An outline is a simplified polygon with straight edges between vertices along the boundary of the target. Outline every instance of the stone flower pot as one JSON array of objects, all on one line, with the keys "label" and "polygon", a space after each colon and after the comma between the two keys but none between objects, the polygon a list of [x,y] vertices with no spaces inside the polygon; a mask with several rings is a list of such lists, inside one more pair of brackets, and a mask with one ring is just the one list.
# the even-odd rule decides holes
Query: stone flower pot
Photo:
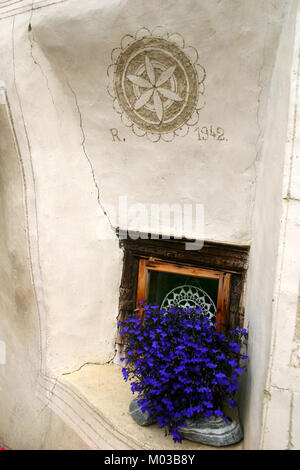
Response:
[{"label": "stone flower pot", "polygon": [[[219,447],[236,444],[243,439],[243,433],[241,425],[236,421],[229,419],[227,424],[221,417],[214,417],[209,418],[200,417],[192,419],[187,419],[185,422],[185,427],[180,428],[180,431],[185,439],[206,445]],[[142,412],[141,408],[138,404],[138,398],[135,398],[130,402],[129,411],[132,418],[141,426],[147,426],[153,424],[155,421],[150,416],[148,412]]]},{"label": "stone flower pot", "polygon": [[150,416],[148,412],[143,412],[138,404],[138,398],[134,398],[130,403],[129,407],[129,411],[131,416],[139,425],[143,426],[147,426],[154,423],[155,422]]},{"label": "stone flower pot", "polygon": [[219,447],[230,445],[240,442],[243,438],[243,433],[241,425],[236,421],[228,419],[228,424],[220,417],[214,417],[208,418],[200,417],[192,419],[187,419],[185,422],[186,426],[180,429],[185,439],[201,443],[202,444]]}]

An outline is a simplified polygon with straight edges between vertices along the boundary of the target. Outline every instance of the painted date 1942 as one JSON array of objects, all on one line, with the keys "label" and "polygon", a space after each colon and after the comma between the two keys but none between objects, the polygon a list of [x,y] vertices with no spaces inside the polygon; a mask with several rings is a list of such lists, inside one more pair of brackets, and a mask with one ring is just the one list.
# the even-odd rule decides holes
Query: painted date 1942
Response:
[{"label": "painted date 1942", "polygon": [[196,127],[193,131],[197,133],[198,139],[200,141],[214,140],[221,141],[226,141],[228,140],[226,136],[225,137],[225,132],[223,128],[221,127],[216,127],[212,125],[207,125],[209,126]]}]

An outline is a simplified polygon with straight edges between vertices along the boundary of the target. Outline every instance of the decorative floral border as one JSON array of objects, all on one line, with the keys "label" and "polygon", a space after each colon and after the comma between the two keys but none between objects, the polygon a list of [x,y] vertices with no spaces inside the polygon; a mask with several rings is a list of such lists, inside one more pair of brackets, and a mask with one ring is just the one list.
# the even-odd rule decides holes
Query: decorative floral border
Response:
[{"label": "decorative floral border", "polygon": [[[112,49],[111,58],[112,62],[107,69],[107,74],[109,81],[107,88],[109,94],[113,100],[113,109],[120,115],[122,123],[127,127],[131,128],[133,133],[138,137],[142,137],[146,136],[151,142],[157,142],[161,139],[166,142],[171,142],[177,136],[183,137],[187,135],[190,127],[196,125],[199,119],[199,111],[204,107],[206,103],[204,99],[205,87],[204,83],[206,76],[206,72],[203,66],[198,63],[199,56],[197,51],[194,47],[186,45],[182,36],[178,33],[168,33],[165,28],[158,26],[151,31],[144,27],[138,30],[134,36],[127,34],[121,40],[121,47]],[[183,51],[189,59],[197,72],[198,80],[198,99],[195,110],[192,115],[183,126],[171,132],[165,133],[153,133],[139,127],[134,123],[120,106],[118,100],[115,88],[114,80],[116,65],[119,55],[123,52],[134,42],[149,37],[161,38],[173,43]]]}]

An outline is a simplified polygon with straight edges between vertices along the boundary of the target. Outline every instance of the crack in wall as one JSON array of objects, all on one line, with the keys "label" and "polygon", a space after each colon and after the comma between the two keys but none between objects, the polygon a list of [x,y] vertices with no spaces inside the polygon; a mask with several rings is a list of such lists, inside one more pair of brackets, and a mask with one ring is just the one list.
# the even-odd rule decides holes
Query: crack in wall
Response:
[{"label": "crack in wall", "polygon": [[258,134],[255,147],[256,149],[256,154],[255,159],[253,163],[255,165],[259,160],[260,152],[261,148],[260,141],[262,137],[263,131],[263,129],[260,122],[260,116],[259,118],[260,113],[261,103],[262,94],[264,89],[264,85],[261,76],[265,65],[265,61],[264,54],[265,47],[264,45],[263,52],[263,57],[262,64],[259,70],[258,77],[258,84],[259,90],[257,100],[256,120],[258,129]]},{"label": "crack in wall", "polygon": [[83,363],[80,367],[69,372],[62,373],[61,376],[66,376],[77,372],[87,365],[94,365],[103,366],[111,364],[114,360],[116,354],[116,350],[112,358],[111,357],[108,361],[100,362],[87,362]]},{"label": "crack in wall", "polygon": [[289,429],[289,440],[287,449],[289,450],[293,450],[294,449],[293,438],[293,423],[294,405],[294,394],[292,391],[291,396],[290,410]]},{"label": "crack in wall", "polygon": [[[45,370],[46,346],[47,348],[46,335],[46,324],[42,318],[45,314],[45,308],[43,294],[37,286],[36,277],[42,279],[41,272],[39,245],[38,222],[36,199],[36,185],[32,159],[31,147],[26,124],[20,95],[17,83],[16,74],[15,49],[15,17],[13,17],[12,24],[11,38],[12,54],[12,64],[13,82],[23,126],[28,153],[28,168],[26,172],[25,167],[25,158],[23,159],[13,122],[13,117],[9,105],[8,98],[7,101],[13,129],[17,152],[20,163],[24,188],[24,199],[26,230],[26,236],[28,248],[28,255],[30,268],[30,272],[38,315],[39,328],[40,334],[39,339],[40,361],[40,370]],[[28,186],[32,185],[34,196],[34,200],[30,201]],[[37,254],[37,259],[35,264],[33,254],[34,248]],[[35,228],[35,233],[31,233],[33,224]],[[35,220],[30,222],[30,217]]]},{"label": "crack in wall", "polygon": [[[271,387],[271,389],[274,389],[278,391],[289,392],[290,392],[290,389],[278,386],[279,385],[272,384]],[[272,394],[270,391],[269,394],[270,392],[270,398]]]},{"label": "crack in wall", "polygon": [[[255,157],[251,163],[243,171],[243,173],[256,164],[260,160],[261,148],[260,141],[262,137],[263,133],[263,128],[260,122],[260,114],[262,94],[264,90],[265,85],[262,79],[262,73],[265,66],[265,40],[264,42],[261,67],[260,65],[258,72],[257,87],[258,87],[256,113],[256,121],[258,132],[255,144]],[[257,180],[257,171],[253,180],[253,184],[255,184]]]},{"label": "crack in wall", "polygon": [[[293,438],[293,426],[294,404],[294,393],[290,389],[282,387],[272,384],[271,389],[273,389],[280,392],[288,392],[290,395],[289,417],[288,430],[287,428],[288,436],[288,441],[287,445],[286,450],[292,450],[294,449]],[[268,394],[268,401],[271,401],[272,397],[272,392],[268,391],[265,390],[266,394]]]},{"label": "crack in wall", "polygon": [[[115,236],[116,230],[113,226],[108,214],[103,205],[101,199],[100,189],[96,179],[94,169],[90,159],[86,150],[85,144],[86,138],[85,133],[83,128],[82,115],[78,102],[77,96],[73,88],[70,84],[68,80],[66,80],[67,84],[73,95],[78,113],[79,117],[79,122],[82,135],[81,147],[82,147],[85,156],[89,164],[97,194],[97,198],[98,204],[109,223],[110,227]],[[45,80],[47,88],[51,97],[52,102],[55,108],[54,98],[49,86],[49,81],[47,75],[44,71],[43,68],[36,58],[33,53],[34,44],[38,44],[34,37],[32,22],[34,7],[33,0],[32,3],[31,12],[28,27],[28,37],[30,44],[30,53],[33,61],[39,68]]]},{"label": "crack in wall", "polygon": [[74,98],[75,103],[79,118],[79,124],[82,136],[81,146],[86,159],[89,165],[96,190],[97,196],[97,201],[100,208],[104,215],[107,219],[110,227],[116,238],[116,229],[113,225],[107,212],[101,200],[101,195],[99,186],[97,182],[93,166],[90,158],[87,152],[85,142],[86,142],[86,138],[83,126],[82,114],[79,106],[77,96],[73,88],[70,84],[66,78],[66,82]]},{"label": "crack in wall", "polygon": [[31,7],[29,3],[16,8],[15,4],[25,1],[23,0],[15,1],[0,2],[6,4],[0,7],[0,21],[3,19],[14,17],[18,15],[25,14],[31,10],[37,10],[57,4],[66,2],[68,0],[41,0],[34,6],[34,0],[32,0]]},{"label": "crack in wall", "polygon": [[33,61],[35,65],[37,65],[41,72],[45,80],[47,89],[48,89],[52,102],[55,108],[55,104],[53,96],[49,86],[49,83],[48,78],[41,65],[37,60],[33,53],[34,44],[37,43],[34,37],[33,30],[31,25],[31,21],[30,19],[28,30],[28,36],[30,44],[30,53]]},{"label": "crack in wall", "polygon": [[248,170],[253,169],[254,174],[250,176],[250,189],[248,199],[248,204],[250,212],[252,215],[249,219],[249,230],[251,234],[253,227],[253,218],[255,211],[255,207],[257,194],[258,176],[258,165],[262,158],[262,154],[263,148],[262,146],[263,128],[260,121],[261,104],[263,92],[264,92],[265,84],[262,78],[262,74],[265,67],[265,56],[266,38],[264,38],[264,43],[263,47],[261,63],[258,70],[257,87],[258,89],[256,103],[257,103],[256,110],[256,115],[257,135],[254,147],[255,156],[251,162],[242,172],[244,175]]},{"label": "crack in wall", "polygon": [[[23,179],[25,191],[25,203],[26,215],[27,237],[29,256],[29,260],[31,268],[31,274],[35,295],[37,307],[39,314],[39,321],[41,334],[40,341],[40,347],[41,361],[40,370],[43,371],[43,360],[45,359],[46,341],[46,331],[45,326],[43,332],[40,308],[40,303],[38,299],[37,288],[35,279],[36,275],[34,273],[35,269],[33,265],[32,252],[35,249],[32,244],[30,233],[29,211],[27,197],[27,181],[24,166],[19,148],[18,152],[22,169]],[[14,28],[15,30],[15,17],[12,20],[11,40],[12,46],[12,65],[13,81],[15,89],[23,124],[24,131],[28,148],[30,169],[32,182],[34,189],[34,194],[36,194],[35,187],[35,179],[31,151],[31,147],[25,120],[20,93],[18,88],[16,74]],[[82,116],[75,91],[67,80],[67,83],[74,97],[76,107],[79,117],[79,122],[82,135],[81,145],[87,161],[88,161],[97,193],[97,198],[98,204],[109,223],[109,226],[116,237],[116,231],[112,224],[108,215],[102,203],[100,193],[100,189],[96,179],[93,167],[90,159],[86,150],[85,141],[86,139],[82,121]],[[32,25],[33,8],[32,7],[28,25],[28,38],[30,45],[30,55],[35,65],[39,68],[41,73],[45,80],[53,105],[55,106],[54,99],[49,86],[48,78],[41,65],[36,58],[34,54],[34,47],[37,43],[34,37]],[[36,248],[38,253],[37,261],[39,273],[38,276],[41,277],[41,271],[39,251],[38,228],[34,237],[37,244]],[[105,365],[113,362],[116,355],[116,349],[108,361],[101,363],[94,363],[100,365]],[[47,403],[41,411],[40,415],[51,401],[56,384],[55,383],[51,391],[51,395]],[[35,201],[33,209],[35,220],[37,225],[37,208]],[[90,363],[86,363],[76,370],[80,370],[85,365]]]},{"label": "crack in wall", "polygon": [[[287,391],[291,393],[290,411],[289,430],[288,428],[289,438],[288,449],[294,447],[292,440],[292,428],[294,393],[289,389],[281,389],[272,383],[275,356],[275,352],[277,344],[278,331],[276,330],[279,305],[282,288],[283,266],[284,268],[287,233],[287,227],[289,218],[290,200],[293,200],[290,196],[290,192],[292,173],[292,165],[294,154],[295,156],[294,150],[296,143],[297,115],[298,92],[299,84],[299,73],[300,75],[299,62],[300,58],[299,51],[299,33],[296,32],[299,30],[299,20],[296,19],[295,25],[296,31],[295,37],[296,37],[293,47],[295,51],[291,60],[293,64],[290,71],[291,75],[294,72],[296,76],[295,86],[291,85],[289,93],[289,102],[294,102],[293,107],[292,116],[288,115],[288,123],[292,122],[291,148],[289,152],[289,170],[287,186],[287,193],[282,199],[286,204],[286,208],[282,211],[281,228],[281,237],[282,251],[278,263],[278,268],[279,276],[276,289],[277,295],[277,305],[275,313],[275,317],[273,321],[275,325],[273,334],[271,339],[270,360],[268,374],[266,382],[269,387],[284,391]],[[265,430],[268,414],[268,408],[265,412],[265,417],[264,428]],[[292,363],[292,356],[289,362],[289,367],[295,367]],[[264,440],[264,436],[261,441],[263,446]],[[285,147],[285,153],[286,155],[287,150]],[[287,156],[285,155],[285,160],[287,160]],[[288,138],[286,142],[290,142]],[[288,132],[288,125],[287,127],[287,134]],[[296,333],[294,329],[294,336]]]}]

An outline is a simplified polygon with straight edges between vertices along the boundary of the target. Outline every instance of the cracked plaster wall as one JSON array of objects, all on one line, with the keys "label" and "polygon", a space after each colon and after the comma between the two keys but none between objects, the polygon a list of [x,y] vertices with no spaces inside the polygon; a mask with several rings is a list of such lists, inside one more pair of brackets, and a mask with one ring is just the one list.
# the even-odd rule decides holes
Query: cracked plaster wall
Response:
[{"label": "cracked plaster wall", "polygon": [[32,283],[27,240],[27,213],[24,197],[24,170],[14,135],[14,126],[4,90],[0,88],[0,224],[0,249],[1,253],[0,274],[0,336],[6,345],[6,362],[0,365],[0,442],[13,449],[58,449],[71,448],[86,449],[85,445],[74,432],[36,397],[36,385],[40,369],[41,352],[40,347],[40,326],[35,294]]},{"label": "cracked plaster wall", "polygon": [[[9,31],[13,49],[13,77],[17,89],[29,140],[36,186],[38,241],[44,292],[47,335],[45,342],[46,368],[63,372],[75,369],[85,361],[104,362],[112,358],[122,257],[116,241],[98,241],[97,236],[98,217],[108,204],[118,205],[118,196],[126,195],[129,203],[203,203],[205,211],[205,239],[244,244],[251,240],[251,213],[254,195],[255,167],[262,132],[264,111],[284,10],[282,2],[257,4],[242,3],[237,9],[235,2],[213,2],[213,9],[193,1],[188,5],[173,1],[159,9],[160,3],[155,0],[147,5],[133,0],[129,2],[90,2],[84,9],[79,2],[70,1],[16,17],[10,21]],[[207,73],[205,104],[200,122],[224,127],[228,142],[199,142],[194,128],[187,136],[170,143],[160,142],[155,144],[135,136],[120,121],[119,115],[113,110],[111,98],[107,92],[107,70],[112,49],[118,47],[123,34],[134,33],[143,25],[151,28],[163,23],[168,30],[181,33],[198,51]],[[117,127],[125,142],[113,142],[110,130]],[[110,233],[110,216],[108,212],[106,231]],[[261,112],[261,124],[257,119]]]},{"label": "cracked plaster wall", "polygon": [[[27,190],[29,227],[28,232],[40,324],[41,367],[43,372],[54,377],[78,369],[85,363],[106,363],[113,359],[122,256],[112,230],[112,215],[106,208],[110,204],[118,205],[118,196],[127,195],[128,202],[189,203],[203,203],[205,211],[205,239],[241,244],[251,243],[253,236],[252,214],[255,209],[256,186],[265,132],[267,109],[279,41],[289,2],[253,0],[239,3],[233,0],[201,2],[156,1],[96,1],[82,2],[68,0],[58,4],[3,19],[0,23],[1,78],[6,85],[28,180]],[[207,74],[205,94],[206,104],[200,115],[200,125],[223,126],[228,142],[199,142],[196,129],[190,129],[189,135],[169,143],[163,142],[153,143],[133,135],[113,109],[111,98],[107,92],[107,69],[111,62],[110,54],[125,34],[134,34],[142,26],[152,29],[162,24],[171,32],[178,32],[197,50]],[[100,217],[104,224],[104,230],[111,240],[99,240],[97,229]],[[113,141],[110,128],[117,128],[124,142]],[[264,356],[267,364],[268,348],[263,346]],[[259,379],[260,386],[264,378],[265,367]]]},{"label": "cracked plaster wall", "polygon": [[[270,370],[275,366],[275,370],[282,361],[287,365],[289,361],[283,356],[283,349],[290,349],[292,345],[293,323],[296,316],[297,308],[293,301],[293,306],[278,302],[281,297],[287,297],[289,291],[298,291],[299,265],[296,254],[297,239],[295,231],[290,248],[294,254],[294,263],[288,257],[288,250],[283,255],[287,215],[286,210],[286,198],[291,162],[297,156],[293,147],[295,138],[295,125],[294,116],[297,99],[295,92],[298,70],[298,51],[299,45],[295,30],[298,8],[297,2],[290,2],[289,11],[281,35],[270,89],[264,137],[261,146],[260,160],[257,164],[257,173],[256,194],[252,222],[252,241],[245,303],[246,321],[249,326],[249,368],[242,395],[245,405],[243,409],[243,420],[248,423],[245,435],[245,445],[249,448],[288,448],[288,435],[290,406],[284,398],[282,402],[282,409],[273,407],[272,416],[273,423],[271,431],[266,429],[264,413],[270,398]],[[281,283],[283,262],[289,273],[289,280],[284,287]],[[274,363],[274,335],[281,338],[282,348],[278,343],[275,349],[277,358]],[[277,314],[284,322],[285,328],[277,326]],[[290,371],[286,368],[284,381],[288,382]],[[294,224],[295,214],[291,213],[289,224]],[[275,389],[274,396],[278,393]]]}]

